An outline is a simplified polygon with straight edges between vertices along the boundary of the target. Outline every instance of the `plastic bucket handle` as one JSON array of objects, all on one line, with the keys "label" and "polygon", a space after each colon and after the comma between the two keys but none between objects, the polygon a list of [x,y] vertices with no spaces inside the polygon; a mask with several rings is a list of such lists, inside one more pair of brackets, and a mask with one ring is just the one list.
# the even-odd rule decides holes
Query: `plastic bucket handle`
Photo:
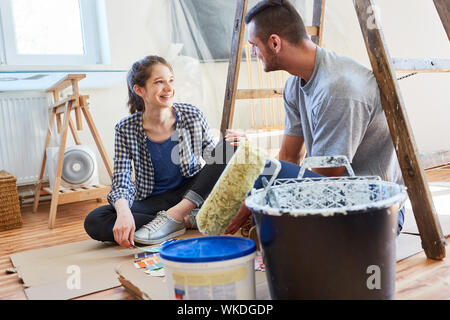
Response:
[{"label": "plastic bucket handle", "polygon": [[281,169],[281,165],[280,161],[272,157],[268,157],[268,160],[275,164],[276,167],[272,176],[267,185],[264,186],[264,193],[267,193],[267,191],[273,183],[278,175]]},{"label": "plastic bucket handle", "polygon": [[353,170],[347,157],[343,155],[337,156],[326,156],[308,157],[303,160],[300,171],[299,170],[298,178],[302,178],[307,167],[308,168],[323,168],[340,167],[345,166],[349,175],[354,178],[355,174]]},{"label": "plastic bucket handle", "polygon": [[[319,168],[340,167],[345,166],[348,172],[351,177],[355,177],[355,174],[346,156],[341,155],[339,156],[326,156],[308,157],[303,160],[298,176],[298,178],[302,178],[307,167],[308,168]],[[276,165],[275,171],[268,183],[264,187],[264,198],[268,199],[267,198],[268,191],[272,185],[281,169],[281,163],[276,159],[272,157],[268,157],[268,160],[272,162]]]}]

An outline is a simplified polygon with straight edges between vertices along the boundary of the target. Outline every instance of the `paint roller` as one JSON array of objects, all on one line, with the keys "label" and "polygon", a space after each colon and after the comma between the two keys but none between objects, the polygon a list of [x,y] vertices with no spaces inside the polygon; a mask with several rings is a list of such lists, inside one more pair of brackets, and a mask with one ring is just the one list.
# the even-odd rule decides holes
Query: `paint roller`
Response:
[{"label": "paint roller", "polygon": [[255,181],[263,171],[265,166],[266,160],[270,160],[276,164],[276,169],[270,181],[273,181],[281,168],[280,162],[267,155],[267,153],[256,147],[247,140],[241,143],[232,157],[196,216],[197,225],[200,232],[206,235],[219,235],[224,233],[232,220],[238,213],[242,203],[246,198],[253,186]]}]

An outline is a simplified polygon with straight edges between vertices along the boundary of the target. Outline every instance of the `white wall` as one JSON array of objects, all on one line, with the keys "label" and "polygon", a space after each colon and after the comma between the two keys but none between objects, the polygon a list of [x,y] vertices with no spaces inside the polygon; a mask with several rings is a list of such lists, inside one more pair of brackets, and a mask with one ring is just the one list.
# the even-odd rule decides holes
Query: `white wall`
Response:
[{"label": "white wall", "polygon": [[[157,54],[165,57],[170,56],[170,21],[167,15],[168,0],[106,0],[106,5],[112,65],[129,68],[133,62],[149,54]],[[389,46],[391,57],[425,58],[423,57],[450,58],[450,47],[446,36],[431,0],[378,0],[385,36]],[[450,80],[448,74],[421,74],[401,81],[400,85],[410,121],[419,151],[425,153],[439,150],[450,149],[450,128],[448,124],[450,117],[450,93],[449,88]],[[324,39],[326,48],[351,57],[370,67],[369,62],[352,0],[326,0]],[[228,65],[220,62],[215,66],[202,64],[201,69],[210,68],[209,77],[203,80],[203,84],[212,83],[211,87],[197,88],[193,95],[193,87],[183,83],[183,80],[189,80],[189,75],[183,75],[184,62],[174,59],[174,69],[177,80],[177,98],[182,101],[195,103],[205,114],[212,128],[219,128],[220,124]],[[127,94],[126,83],[112,88],[89,90],[85,93],[90,95],[91,112],[111,160],[113,159],[114,124],[129,113],[126,106]],[[109,179],[103,166],[99,166],[101,183],[109,183]],[[207,103],[197,102],[195,96],[198,92],[206,97]],[[85,142],[91,141],[87,130],[80,135]],[[241,67],[242,77],[245,77],[245,69]],[[244,116],[237,125],[243,126]]]}]

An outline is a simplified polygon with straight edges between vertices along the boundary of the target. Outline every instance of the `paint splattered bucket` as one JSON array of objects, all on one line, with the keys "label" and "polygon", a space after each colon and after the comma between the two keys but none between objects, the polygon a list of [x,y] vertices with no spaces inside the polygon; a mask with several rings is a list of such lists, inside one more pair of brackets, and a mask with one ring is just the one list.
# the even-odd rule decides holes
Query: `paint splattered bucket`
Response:
[{"label": "paint splattered bucket", "polygon": [[255,282],[254,259],[256,252],[256,245],[254,241],[245,238],[228,236],[215,236],[211,237],[200,237],[180,240],[163,246],[160,252],[160,256],[165,269],[167,286],[169,294],[169,299],[192,300],[230,300],[241,299],[250,300],[255,299]]},{"label": "paint splattered bucket", "polygon": [[[263,251],[269,289],[272,299],[393,299],[395,291],[396,243],[398,211],[407,196],[405,187],[394,183],[383,181],[378,177],[356,177],[349,167],[350,177],[330,178],[280,179],[262,189],[255,191],[246,200],[246,205],[254,213],[261,246]],[[303,168],[298,176],[303,176]]]}]

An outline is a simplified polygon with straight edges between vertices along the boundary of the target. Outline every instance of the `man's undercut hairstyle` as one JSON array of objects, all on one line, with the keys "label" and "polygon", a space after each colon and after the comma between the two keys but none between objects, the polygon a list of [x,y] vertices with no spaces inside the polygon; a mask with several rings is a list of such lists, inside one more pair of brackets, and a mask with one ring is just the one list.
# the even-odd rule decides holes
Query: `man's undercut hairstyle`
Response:
[{"label": "man's undercut hairstyle", "polygon": [[245,23],[248,24],[252,21],[254,22],[256,35],[261,41],[266,42],[271,34],[276,34],[293,44],[296,45],[300,44],[304,39],[309,39],[304,23],[300,15],[293,5],[287,0],[265,0],[258,3],[252,8],[248,12],[245,17]]}]

